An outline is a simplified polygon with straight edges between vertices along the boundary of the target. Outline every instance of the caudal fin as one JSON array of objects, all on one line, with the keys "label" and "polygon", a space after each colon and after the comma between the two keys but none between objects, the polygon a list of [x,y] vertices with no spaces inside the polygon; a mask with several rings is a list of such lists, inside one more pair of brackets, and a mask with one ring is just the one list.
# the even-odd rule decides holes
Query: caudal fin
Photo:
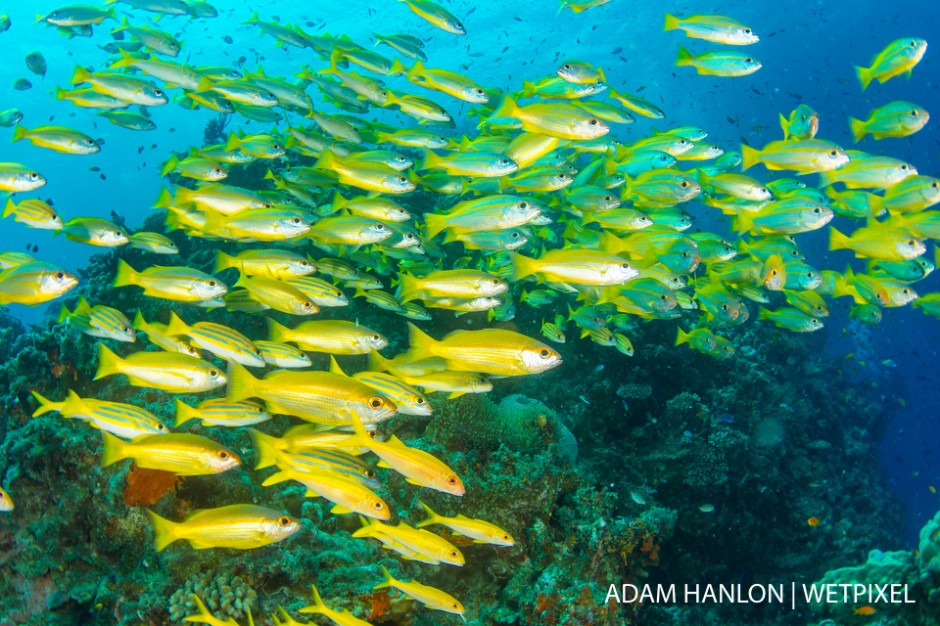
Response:
[{"label": "caudal fin", "polygon": [[741,148],[742,166],[742,171],[746,170],[755,165],[759,162],[759,151],[749,146],[742,144]]},{"label": "caudal fin", "polygon": [[122,259],[119,259],[116,274],[112,285],[115,287],[120,287],[133,285],[137,284],[137,280],[139,273],[132,267]]},{"label": "caudal fin", "polygon": [[197,417],[198,411],[177,398],[175,401],[176,414],[174,426],[178,427],[187,422]]},{"label": "caudal fin", "polygon": [[855,143],[858,143],[867,133],[865,122],[855,118],[850,117],[849,120],[851,132]]},{"label": "caudal fin", "polygon": [[435,356],[434,348],[438,342],[409,321],[408,325],[409,333],[409,353],[414,360]]},{"label": "caudal fin", "polygon": [[99,343],[99,365],[94,380],[98,380],[105,377],[121,373],[120,367],[122,359],[102,343]]},{"label": "caudal fin", "polygon": [[[158,515],[152,511],[147,511],[150,517],[155,534],[155,545],[158,552],[177,540],[175,533],[175,528],[177,524]],[[192,595],[200,611],[200,616],[211,615],[203,604],[195,594]]]},{"label": "caudal fin", "polygon": [[513,273],[512,280],[517,281],[533,274],[538,270],[537,260],[519,254],[510,252],[510,258],[512,263]]},{"label": "caudal fin", "polygon": [[427,519],[420,522],[415,525],[416,528],[421,528],[438,523],[439,517],[428,505],[423,502],[419,501],[419,502],[425,511],[428,516]]},{"label": "caudal fin", "polygon": [[127,458],[126,448],[126,444],[120,439],[106,431],[102,430],[103,444],[102,467],[106,467],[118,462],[123,459]]},{"label": "caudal fin", "polygon": [[834,227],[830,227],[829,250],[848,249],[850,241],[848,236],[845,235],[839,231]]},{"label": "caudal fin", "polygon": [[231,362],[229,367],[228,376],[228,383],[226,395],[226,399],[231,402],[238,402],[255,396],[257,392],[255,387],[258,381],[246,368],[236,362]]},{"label": "caudal fin", "polygon": [[384,565],[380,565],[381,570],[384,577],[384,580],[373,587],[373,589],[390,588],[395,586],[398,581],[392,576],[388,570]]},{"label": "caudal fin", "polygon": [[281,439],[266,434],[254,429],[249,429],[249,433],[253,441],[258,459],[255,468],[257,470],[272,466],[277,464],[279,452],[283,449],[283,443]]},{"label": "caudal fin", "polygon": [[446,216],[432,213],[428,213],[424,215],[427,232],[427,237],[430,239],[434,237],[442,231],[447,228],[447,223]]},{"label": "caudal fin", "polygon": [[679,22],[678,18],[670,14],[666,14],[665,19],[664,31],[675,30],[679,28],[678,23]]},{"label": "caudal fin", "polygon": [[856,75],[861,85],[862,92],[866,89],[870,83],[873,77],[870,68],[866,68],[859,66],[855,66]]}]

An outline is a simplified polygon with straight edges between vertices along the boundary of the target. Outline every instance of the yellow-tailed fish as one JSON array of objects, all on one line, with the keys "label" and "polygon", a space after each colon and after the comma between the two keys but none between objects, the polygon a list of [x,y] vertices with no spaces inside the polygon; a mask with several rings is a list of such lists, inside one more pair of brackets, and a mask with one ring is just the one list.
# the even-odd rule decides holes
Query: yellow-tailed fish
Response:
[{"label": "yellow-tailed fish", "polygon": [[819,173],[821,186],[826,186],[841,182],[848,189],[886,189],[898,183],[918,174],[917,168],[904,161],[891,157],[876,155],[866,155],[852,152],[851,161],[838,169]]},{"label": "yellow-tailed fish", "polygon": [[461,567],[465,564],[464,555],[451,543],[439,536],[426,530],[414,528],[402,522],[392,526],[373,519],[361,518],[363,526],[352,534],[353,538],[368,537],[377,539],[388,545],[387,540],[391,540],[391,546],[394,550],[397,544],[406,547],[409,551],[426,557],[437,563],[444,563]]},{"label": "yellow-tailed fish", "polygon": [[494,195],[458,203],[447,214],[426,213],[425,218],[429,237],[433,237],[445,229],[450,229],[454,232],[465,233],[506,229],[521,226],[530,222],[541,214],[543,208],[532,200],[518,196]]},{"label": "yellow-tailed fish", "polygon": [[308,259],[297,253],[286,250],[272,249],[246,250],[235,256],[229,255],[220,250],[217,251],[214,272],[218,273],[227,268],[234,268],[244,275],[251,276],[261,276],[280,280],[313,274],[316,270],[316,266]]},{"label": "yellow-tailed fish", "polygon": [[406,302],[413,299],[422,299],[448,297],[470,299],[483,296],[495,296],[507,291],[508,285],[499,278],[481,271],[473,270],[440,270],[419,278],[406,274],[399,274],[399,287],[398,296],[401,302]]},{"label": "yellow-tailed fish", "polygon": [[566,8],[571,9],[573,13],[578,14],[584,11],[607,4],[611,0],[560,0],[560,5],[557,14],[559,14]]},{"label": "yellow-tailed fish", "polygon": [[432,356],[444,358],[448,369],[459,371],[467,371],[500,376],[515,376],[541,373],[562,364],[561,356],[554,350],[539,341],[513,331],[498,329],[489,329],[474,331],[454,331],[438,342],[413,325],[409,323],[410,354],[415,360]]},{"label": "yellow-tailed fish", "polygon": [[302,471],[288,465],[269,477],[261,485],[268,486],[293,479],[307,487],[306,497],[324,497],[335,505],[329,510],[335,514],[355,513],[382,520],[390,519],[390,511],[388,505],[373,491],[350,476],[337,472],[324,469],[312,469],[308,471]]},{"label": "yellow-tailed fish", "polygon": [[388,340],[380,334],[366,327],[344,320],[329,320],[306,322],[300,324],[292,329],[284,326],[271,319],[268,320],[269,340],[295,344],[300,348],[308,351],[327,352],[333,354],[368,354],[371,349],[379,350],[388,345]]},{"label": "yellow-tailed fish", "polygon": [[819,114],[806,104],[800,104],[791,113],[788,119],[780,113],[780,121],[781,127],[784,133],[784,140],[805,140],[814,139],[818,131],[819,123]]},{"label": "yellow-tailed fish", "polygon": [[599,81],[606,82],[606,78],[603,69],[597,68],[590,64],[582,61],[574,60],[567,60],[557,67],[556,73],[559,77],[569,82],[577,84],[595,84]]},{"label": "yellow-tailed fish", "polygon": [[752,74],[761,69],[762,63],[752,56],[745,53],[726,51],[715,51],[705,53],[695,56],[683,47],[680,47],[677,58],[676,65],[680,67],[691,66],[695,68],[699,74],[723,77],[738,77]]},{"label": "yellow-tailed fish", "polygon": [[849,156],[835,144],[825,140],[814,139],[802,141],[775,141],[768,144],[760,151],[742,144],[741,151],[743,161],[742,168],[746,170],[758,163],[763,164],[768,170],[790,170],[802,174],[823,172],[838,169],[849,162]]},{"label": "yellow-tailed fish", "polygon": [[174,393],[193,393],[215,389],[226,384],[226,377],[218,368],[207,362],[184,354],[165,352],[136,352],[123,359],[110,350],[104,344],[99,344],[99,365],[95,376],[95,380],[118,374],[124,374],[132,385],[153,388]]},{"label": "yellow-tailed fish", "polygon": [[914,134],[924,127],[928,121],[930,116],[924,108],[910,102],[894,101],[872,111],[865,121],[849,117],[850,128],[854,139],[856,143],[869,134],[876,140],[891,137],[904,137]]},{"label": "yellow-tailed fish", "polygon": [[807,232],[823,227],[833,218],[833,211],[827,206],[799,197],[790,197],[767,204],[756,212],[742,212],[736,218],[736,228],[739,233],[750,232],[763,235],[772,235],[793,234]]},{"label": "yellow-tailed fish", "polygon": [[15,303],[19,304],[32,305],[44,303],[62,296],[78,284],[78,278],[56,266],[45,262],[37,261],[31,261],[12,266],[0,272],[0,305]]},{"label": "yellow-tailed fish", "polygon": [[538,103],[520,106],[507,94],[492,114],[492,118],[509,117],[519,120],[525,132],[538,133],[562,139],[585,140],[599,137],[609,133],[609,126],[577,105],[565,103]]},{"label": "yellow-tailed fish", "polygon": [[156,254],[163,254],[170,255],[179,253],[177,246],[167,237],[159,233],[143,231],[129,235],[129,242],[131,247]]},{"label": "yellow-tailed fish", "polygon": [[285,282],[260,276],[249,277],[243,275],[236,283],[235,287],[240,287],[248,291],[252,299],[274,310],[289,314],[305,316],[317,313],[319,308],[305,293]]},{"label": "yellow-tailed fish", "polygon": [[76,327],[89,336],[116,340],[126,342],[134,342],[136,338],[131,322],[124,314],[116,309],[102,305],[92,306],[81,296],[73,311],[69,311],[67,307],[63,304],[57,322],[67,322]]},{"label": "yellow-tailed fish", "polygon": [[166,471],[182,476],[191,476],[221,473],[237,467],[241,464],[239,457],[232,451],[209,439],[197,435],[181,433],[172,433],[161,435],[146,435],[138,437],[130,442],[125,442],[106,432],[102,432],[104,447],[101,466],[106,467],[125,459],[132,459],[138,467]]},{"label": "yellow-tailed fish", "polygon": [[924,39],[910,38],[904,38],[893,41],[874,57],[869,67],[855,66],[855,72],[864,91],[873,79],[883,83],[896,76],[906,73],[910,76],[914,67],[920,62],[927,48],[927,43]]},{"label": "yellow-tailed fish", "polygon": [[149,411],[133,405],[90,398],[82,398],[70,389],[66,399],[60,402],[51,401],[35,391],[30,392],[39,403],[39,407],[31,415],[37,417],[56,410],[65,418],[83,420],[101,430],[125,439],[131,439],[146,435],[162,435],[170,432],[165,424]]},{"label": "yellow-tailed fish", "polygon": [[115,19],[114,8],[102,9],[96,7],[84,6],[68,6],[53,11],[44,17],[40,16],[39,20],[60,27],[71,27],[95,24],[99,24],[108,19]]},{"label": "yellow-tailed fish", "polygon": [[759,319],[764,320],[769,320],[778,327],[793,332],[813,332],[822,328],[823,324],[818,318],[807,314],[795,308],[785,308],[772,311],[764,308],[760,308],[759,315]]},{"label": "yellow-tailed fish", "polygon": [[[323,615],[331,620],[338,626],[371,626],[371,623],[356,617],[345,608],[338,609],[332,609],[325,604],[319,594],[315,586],[311,585],[313,600],[311,605],[301,608],[298,612]],[[283,616],[291,621],[293,621],[283,608],[279,608]],[[285,624],[291,626],[290,621]]]},{"label": "yellow-tailed fish", "polygon": [[825,317],[829,316],[829,310],[822,296],[814,291],[802,291],[786,290],[784,293],[787,303],[803,313],[812,317]]},{"label": "yellow-tailed fish", "polygon": [[101,147],[94,139],[85,134],[68,127],[60,126],[39,126],[29,129],[18,125],[15,129],[13,135],[13,141],[18,141],[25,138],[37,146],[53,150],[61,153],[81,155],[98,153]]},{"label": "yellow-tailed fish", "polygon": [[759,38],[751,29],[730,17],[719,15],[694,15],[680,19],[668,13],[665,18],[665,31],[681,29],[690,37],[727,45],[750,45],[758,42]]},{"label": "yellow-tailed fish", "polygon": [[230,380],[226,396],[229,401],[240,401],[253,396],[264,400],[270,412],[297,416],[307,421],[324,424],[349,425],[354,415],[371,425],[395,416],[396,408],[393,402],[379,395],[371,388],[356,380],[330,372],[278,370],[269,373],[262,379],[255,378],[244,367],[233,363],[230,368]]},{"label": "yellow-tailed fish", "polygon": [[201,353],[186,341],[166,335],[166,326],[158,323],[148,323],[138,309],[131,327],[135,330],[145,333],[150,341],[165,351],[183,354],[197,358],[201,358]]},{"label": "yellow-tailed fish", "polygon": [[191,513],[181,522],[175,523],[148,510],[154,530],[157,551],[161,551],[177,540],[187,540],[193,549],[228,548],[244,550],[258,548],[284,540],[301,529],[301,522],[274,509],[248,504],[238,504],[209,509],[204,509]]},{"label": "yellow-tailed fish", "polygon": [[848,249],[853,250],[858,257],[862,257],[890,261],[913,259],[923,254],[926,250],[923,240],[913,237],[906,230],[889,228],[877,223],[872,225],[858,229],[848,237],[831,226],[829,246],[829,250]]},{"label": "yellow-tailed fish", "polygon": [[510,547],[515,545],[515,540],[508,532],[485,520],[470,518],[461,514],[454,517],[448,517],[437,514],[425,503],[419,502],[428,516],[425,520],[417,524],[416,528],[423,528],[430,525],[443,525],[455,533],[473,539],[475,543],[484,543],[499,546]]},{"label": "yellow-tailed fish", "polygon": [[392,167],[381,164],[371,164],[356,162],[347,163],[343,161],[332,152],[327,151],[318,160],[315,167],[336,173],[339,183],[372,192],[399,194],[406,193],[415,189],[415,184]]},{"label": "yellow-tailed fish", "polygon": [[258,347],[265,362],[278,368],[291,369],[311,367],[312,363],[310,359],[304,352],[293,346],[283,343],[260,340],[255,340],[253,343]]},{"label": "yellow-tailed fish", "polygon": [[76,217],[69,220],[55,234],[63,233],[69,240],[99,247],[116,247],[125,245],[129,243],[129,237],[124,228],[110,221],[99,218]]},{"label": "yellow-tailed fish", "polygon": [[458,35],[462,35],[466,34],[466,30],[460,21],[446,9],[440,5],[430,0],[398,0],[406,3],[411,10],[413,12],[435,26],[450,33]]},{"label": "yellow-tailed fish", "polygon": [[174,171],[182,176],[206,182],[215,182],[227,178],[228,172],[226,168],[216,160],[196,155],[191,155],[181,159],[174,154],[164,165],[162,172],[163,177]]},{"label": "yellow-tailed fish", "polygon": [[72,84],[89,83],[93,91],[112,97],[130,104],[135,104],[147,106],[156,106],[165,104],[169,101],[164,91],[147,81],[142,80],[122,72],[99,72],[91,73],[81,67],[76,67],[75,71],[71,80]]},{"label": "yellow-tailed fish", "polygon": [[385,579],[373,589],[394,588],[423,604],[426,608],[456,614],[463,618],[464,607],[458,600],[449,594],[436,588],[413,581],[402,581],[394,578],[383,564],[381,569]]},{"label": "yellow-tailed fish", "polygon": [[229,402],[224,399],[211,399],[202,401],[197,407],[192,407],[177,398],[175,402],[176,414],[175,426],[179,426],[193,419],[199,419],[203,426],[214,426],[233,427],[253,425],[270,420],[272,416],[261,406],[255,403],[246,401],[238,402]]},{"label": "yellow-tailed fish", "polygon": [[513,279],[517,281],[528,276],[537,275],[540,279],[552,282],[585,285],[618,285],[623,284],[639,275],[638,269],[621,257],[600,251],[572,248],[545,251],[539,259],[528,258],[516,253],[512,253]]},{"label": "yellow-tailed fish", "polygon": [[921,211],[931,207],[940,202],[940,179],[921,175],[917,175],[905,179],[889,187],[885,192],[881,204],[882,208],[893,213],[901,213]]},{"label": "yellow-tailed fish", "polygon": [[251,341],[241,333],[229,327],[217,323],[202,321],[195,322],[192,326],[187,325],[176,313],[171,311],[170,320],[166,329],[166,334],[172,337],[181,335],[189,338],[191,344],[200,349],[206,350],[224,360],[236,362],[251,367],[262,367],[266,364],[260,351]]},{"label": "yellow-tailed fish", "polygon": [[348,305],[348,299],[342,291],[331,283],[314,276],[304,276],[300,277],[290,278],[286,280],[287,284],[295,288],[320,307],[340,307]]},{"label": "yellow-tailed fish", "polygon": [[14,221],[25,224],[30,227],[47,230],[58,230],[62,228],[63,223],[61,218],[52,206],[40,199],[24,199],[18,203],[14,203],[12,197],[8,197],[7,201],[2,214],[3,219],[13,214]]},{"label": "yellow-tailed fish", "polygon": [[5,162],[0,164],[0,191],[14,193],[30,191],[41,187],[46,184],[46,179],[39,172],[19,163]]},{"label": "yellow-tailed fish", "polygon": [[139,273],[123,260],[119,260],[113,286],[117,287],[135,285],[144,288],[144,295],[184,302],[195,302],[213,299],[224,295],[228,290],[225,284],[209,275],[197,270],[186,267],[167,267],[153,266]]}]

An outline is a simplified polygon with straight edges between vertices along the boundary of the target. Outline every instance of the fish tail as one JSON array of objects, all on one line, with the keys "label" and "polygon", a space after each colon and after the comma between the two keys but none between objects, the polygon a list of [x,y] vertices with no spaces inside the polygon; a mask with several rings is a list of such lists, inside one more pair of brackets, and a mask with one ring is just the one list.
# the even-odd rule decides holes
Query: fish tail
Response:
[{"label": "fish tail", "polygon": [[433,169],[439,167],[441,159],[437,154],[430,150],[424,150],[424,157],[419,167],[415,169],[422,170]]},{"label": "fish tail", "polygon": [[742,171],[746,170],[758,163],[759,151],[749,146],[743,144],[741,145],[742,167]]},{"label": "fish tail", "polygon": [[[154,530],[156,550],[159,552],[178,539],[175,533],[175,529],[179,524],[173,522],[160,516],[151,510],[146,510],[149,516]],[[199,617],[211,616],[206,607],[194,593],[192,596],[200,612]],[[185,619],[189,620],[189,616]],[[107,436],[107,433],[103,433]]]},{"label": "fish tail", "polygon": [[411,352],[414,360],[434,356],[434,346],[439,343],[416,326],[410,322],[408,323],[409,333],[409,349]]},{"label": "fish tail", "polygon": [[116,274],[112,285],[115,287],[122,287],[137,284],[137,278],[140,274],[127,263],[123,259],[119,259]]},{"label": "fish tail", "polygon": [[12,196],[8,196],[2,215],[3,219],[14,213],[15,209],[16,209],[16,205],[13,201]]},{"label": "fish tail", "polygon": [[184,335],[188,334],[190,330],[187,325],[175,312],[171,311],[170,314],[170,319],[165,334],[171,337]]},{"label": "fish tail", "polygon": [[507,93],[500,102],[497,107],[490,116],[490,118],[507,117],[514,117],[518,110],[518,105],[512,97],[512,96]]},{"label": "fish tail", "polygon": [[99,365],[94,380],[98,380],[105,377],[120,373],[121,367],[122,359],[102,343],[99,343]]},{"label": "fish tail", "polygon": [[861,89],[864,91],[868,86],[873,78],[872,75],[871,69],[859,66],[855,66],[855,72],[858,79],[861,85]]},{"label": "fish tail", "polygon": [[267,318],[268,328],[268,340],[270,341],[283,343],[291,341],[291,329],[285,326],[280,324],[271,318]]},{"label": "fish tail", "polygon": [[168,188],[162,188],[158,196],[156,203],[154,204],[154,208],[168,208],[173,205],[174,199],[172,194]]},{"label": "fish tail", "polygon": [[103,442],[102,467],[106,467],[118,462],[123,459],[127,458],[126,448],[126,444],[120,439],[106,431],[102,430]]},{"label": "fish tail", "polygon": [[388,73],[390,75],[406,75],[410,77],[412,71],[424,71],[424,67],[422,66],[418,69],[421,62],[416,60],[416,64],[410,70],[396,57],[393,61]]},{"label": "fish tail", "polygon": [[690,334],[683,331],[679,326],[676,340],[674,345],[677,346],[682,345],[690,341]]},{"label": "fish tail", "polygon": [[257,470],[272,466],[277,464],[278,452],[282,449],[283,445],[278,438],[261,432],[255,429],[249,429],[249,433],[254,444],[258,459],[255,468]]},{"label": "fish tail", "polygon": [[536,259],[529,258],[517,253],[509,252],[513,270],[512,280],[517,281],[533,274],[537,271],[538,267]]},{"label": "fish tail", "polygon": [[[184,620],[191,622],[218,623],[222,620],[215,618],[200,598],[194,593],[190,595],[199,613],[185,617]],[[152,517],[154,514],[150,513]]]},{"label": "fish tail", "polygon": [[55,402],[48,399],[43,396],[36,391],[32,390],[31,392],[31,396],[39,402],[39,407],[33,412],[32,417],[37,417],[53,411],[60,411],[63,406],[64,406],[65,402]]},{"label": "fish tail", "polygon": [[324,150],[322,154],[312,167],[315,169],[334,170],[337,160],[334,153],[330,150]]},{"label": "fish tail", "polygon": [[333,199],[331,203],[331,213],[337,212],[348,206],[348,200],[337,190],[334,194]]},{"label": "fish tail", "polygon": [[225,145],[225,151],[234,151],[241,147],[242,143],[240,138],[232,131]]},{"label": "fish tail", "polygon": [[368,371],[389,371],[389,360],[384,357],[376,350],[372,348],[368,356]]},{"label": "fish tail", "polygon": [[677,54],[677,58],[676,65],[681,67],[682,66],[687,66],[692,65],[692,61],[693,57],[691,53],[684,47],[680,46]]},{"label": "fish tail", "polygon": [[864,138],[867,133],[864,121],[850,117],[849,120],[850,127],[855,143],[857,143]]},{"label": "fish tail", "polygon": [[784,135],[784,141],[788,140],[790,135],[789,130],[789,120],[781,113],[779,116],[780,126],[783,131]]},{"label": "fish tail", "polygon": [[679,22],[678,18],[670,14],[666,14],[665,19],[664,31],[675,30],[679,28],[678,23]]},{"label": "fish tail", "polygon": [[64,303],[61,307],[59,314],[57,318],[57,323],[62,323],[68,321],[72,314]]},{"label": "fish tail", "polygon": [[733,218],[733,225],[735,230],[739,235],[750,231],[754,225],[754,218],[752,213],[746,211],[742,211]]},{"label": "fish tail", "polygon": [[380,565],[381,570],[384,577],[384,580],[373,587],[373,589],[377,589],[394,587],[396,582],[398,582],[390,573],[384,565]]},{"label": "fish tail", "polygon": [[241,401],[254,396],[257,379],[243,366],[232,361],[229,366],[228,377],[228,384],[226,394],[226,399],[231,402]]},{"label": "fish tail", "polygon": [[143,316],[142,312],[138,310],[132,323],[132,328],[146,333],[149,329],[149,325]]},{"label": "fish tail", "polygon": [[399,302],[404,303],[414,299],[418,295],[419,280],[417,277],[407,274],[399,274],[399,288],[396,293]]},{"label": "fish tail", "polygon": [[161,176],[166,176],[173,171],[178,166],[179,162],[179,158],[175,154],[165,163],[161,172]]},{"label": "fish tail", "polygon": [[86,70],[81,66],[77,66],[75,70],[71,79],[71,84],[78,84],[86,82],[90,79],[91,73]]},{"label": "fish tail", "polygon": [[771,318],[771,311],[763,307],[758,307],[759,311],[758,320],[767,320]]},{"label": "fish tail", "polygon": [[848,249],[850,241],[848,237],[839,231],[834,227],[830,227],[829,250]]},{"label": "fish tail", "polygon": [[355,538],[367,537],[372,535],[374,527],[376,527],[378,523],[374,523],[372,519],[359,515],[360,522],[362,523],[362,527],[353,532],[351,536]]},{"label": "fish tail", "polygon": [[443,230],[447,228],[446,216],[440,215],[433,213],[427,213],[425,216],[425,222],[427,230],[427,238],[432,238],[438,234]]},{"label": "fish tail", "polygon": [[312,604],[304,608],[303,612],[319,614],[322,614],[326,612],[327,608],[320,595],[315,585],[311,585],[311,589],[313,600]]},{"label": "fish tail", "polygon": [[420,522],[415,525],[416,528],[423,528],[423,527],[435,524],[438,522],[439,517],[428,505],[421,501],[418,502],[422,507],[427,515],[428,515],[427,519]]},{"label": "fish tail", "polygon": [[224,270],[236,266],[235,257],[227,254],[221,250],[217,250],[216,258],[213,273],[219,273]]},{"label": "fish tail", "polygon": [[18,124],[15,128],[13,134],[12,141],[15,142],[27,138],[29,133],[28,129]]},{"label": "fish tail", "polygon": [[109,66],[109,69],[120,69],[130,67],[134,61],[134,58],[130,56],[126,50],[120,49],[120,54],[121,58],[117,60]]},{"label": "fish tail", "polygon": [[176,414],[174,427],[178,427],[196,417],[197,413],[196,409],[188,405],[178,398],[175,398],[175,404]]}]

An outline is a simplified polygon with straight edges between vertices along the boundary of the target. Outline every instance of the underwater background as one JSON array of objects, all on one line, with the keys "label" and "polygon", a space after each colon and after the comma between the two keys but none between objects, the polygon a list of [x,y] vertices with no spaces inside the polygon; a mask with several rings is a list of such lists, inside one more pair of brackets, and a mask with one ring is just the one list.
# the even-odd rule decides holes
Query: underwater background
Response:
[{"label": "underwater background", "polygon": [[[234,327],[252,339],[267,339],[266,316],[292,327],[304,320],[282,313],[247,314],[145,297],[137,287],[112,287],[119,258],[140,270],[159,264],[212,270],[215,253],[281,246],[206,239],[170,231],[180,255],[161,257],[127,246],[104,250],[7,219],[0,220],[0,252],[26,252],[80,277],[76,290],[49,304],[0,307],[0,483],[16,506],[0,515],[0,624],[178,624],[197,611],[190,594],[198,594],[218,618],[246,625],[248,605],[257,624],[329,621],[300,615],[314,584],[328,606],[346,609],[373,624],[449,624],[461,617],[425,608],[399,591],[372,590],[381,581],[380,562],[400,580],[419,580],[458,597],[471,624],[940,624],[940,546],[937,371],[938,320],[911,306],[884,308],[881,322],[872,326],[850,318],[851,298],[826,298],[832,312],[819,331],[795,334],[758,318],[756,302],[746,323],[719,330],[734,346],[735,356],[721,360],[675,344],[677,328],[690,329],[698,314],[687,309],[678,320],[639,320],[627,326],[636,353],[631,356],[582,336],[572,320],[564,344],[550,343],[564,360],[558,368],[524,377],[494,378],[487,394],[428,393],[433,418],[399,415],[381,428],[456,469],[468,491],[460,498],[419,487],[383,469],[381,491],[396,520],[424,520],[423,502],[439,514],[488,519],[514,536],[514,547],[483,545],[434,525],[465,554],[463,567],[419,563],[353,534],[362,526],[356,515],[331,514],[329,503],[287,483],[264,487],[249,429],[189,425],[179,429],[209,437],[239,454],[245,467],[215,476],[183,476],[138,470],[125,461],[102,468],[102,435],[87,424],[52,414],[31,418],[38,405],[30,391],[60,401],[68,392],[145,407],[171,425],[176,397],[192,405],[218,394],[180,394],[127,385],[121,376],[94,380],[100,356],[95,339],[56,319],[62,306],[86,300],[166,323],[171,309],[191,324],[203,319]],[[615,0],[576,14],[553,1],[442,2],[465,26],[467,35],[446,33],[393,0],[216,2],[217,17],[162,16],[117,1],[116,18],[95,26],[93,36],[70,36],[36,18],[62,7],[57,2],[2,3],[12,25],[1,34],[0,109],[20,109],[23,126],[65,125],[102,140],[97,154],[76,156],[13,140],[14,128],[0,128],[4,163],[22,163],[43,173],[47,185],[12,198],[49,198],[61,214],[117,220],[129,230],[164,231],[165,211],[153,209],[163,189],[196,183],[162,171],[169,157],[227,139],[230,132],[287,134],[288,126],[310,126],[301,113],[277,109],[286,119],[275,124],[177,104],[146,108],[155,130],[131,131],[56,96],[56,88],[70,89],[76,65],[101,70],[114,56],[102,49],[122,18],[174,34],[183,44],[176,63],[233,67],[292,80],[304,67],[329,68],[322,51],[279,44],[247,19],[297,25],[311,36],[342,36],[393,59],[396,51],[374,44],[374,33],[405,33],[422,39],[426,65],[458,72],[487,88],[518,92],[524,81],[554,76],[560,63],[574,58],[604,69],[609,88],[639,95],[664,110],[666,117],[612,125],[608,139],[627,144],[671,128],[694,125],[727,152],[782,139],[778,117],[805,103],[819,113],[819,136],[841,146],[902,159],[929,177],[940,173],[940,132],[934,119],[911,137],[854,142],[848,122],[892,100],[915,102],[938,116],[940,68],[930,47],[911,75],[861,89],[852,66],[865,65],[889,43],[904,36],[938,40],[940,13],[932,2],[650,2]],[[915,605],[877,605],[871,614],[853,603],[815,605],[621,604],[605,600],[611,583],[766,584],[788,582],[909,583]],[[148,508],[175,521],[196,510],[237,503],[264,504],[301,521],[297,536],[247,552],[223,547],[196,551],[183,540],[157,552]],[[666,13],[731,15],[761,36],[748,50],[763,63],[755,74],[732,78],[705,76],[675,64],[679,45],[698,53],[721,47],[662,28]],[[513,285],[514,319],[430,308],[433,319],[412,322],[437,340],[457,329],[505,328],[542,341],[543,323],[584,303],[565,298],[537,307],[518,300],[529,285]],[[354,296],[354,288],[337,281],[351,303],[310,318],[351,320],[388,337],[387,358],[410,347],[406,318]],[[451,113],[454,128],[426,126],[447,138],[479,137],[477,106],[388,75],[386,86],[432,99]],[[796,235],[807,264],[832,271],[866,267],[847,250],[829,251],[828,227]],[[390,294],[399,268],[378,262],[370,268],[347,246],[292,248],[315,259],[338,256],[376,275]],[[683,204],[698,230],[717,233],[738,245],[730,219],[697,200]],[[451,209],[454,197],[421,191],[395,198],[417,217]],[[485,255],[437,243],[431,269],[454,269],[465,255],[486,270]],[[226,184],[269,190],[258,164],[231,167]],[[357,117],[400,129],[417,125],[403,114],[375,107]],[[280,414],[256,428],[278,437],[299,420]],[[44,76],[32,74],[23,60],[38,50],[49,64]],[[307,89],[315,109],[341,114],[312,84]],[[365,355],[337,357],[348,373],[367,370]],[[915,285],[920,296],[940,291],[940,278],[931,274]],[[838,216],[830,224],[848,233],[865,223]],[[756,168],[746,172],[765,182],[790,174]],[[532,258],[559,243],[534,243],[519,251]],[[328,353],[313,351],[314,370],[330,369]],[[271,169],[316,162],[287,155]],[[595,157],[570,150],[568,162],[584,164]],[[130,345],[103,341],[125,357]],[[400,150],[420,163],[422,149]],[[936,245],[928,239],[926,258],[935,259]],[[701,166],[680,160],[677,170]],[[31,88],[12,88],[25,77]]]}]

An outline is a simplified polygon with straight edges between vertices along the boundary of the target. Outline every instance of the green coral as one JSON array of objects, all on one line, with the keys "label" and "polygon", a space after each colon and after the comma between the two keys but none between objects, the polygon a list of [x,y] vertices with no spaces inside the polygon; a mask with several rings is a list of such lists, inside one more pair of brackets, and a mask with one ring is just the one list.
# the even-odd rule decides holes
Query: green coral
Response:
[{"label": "green coral", "polygon": [[170,619],[175,622],[184,622],[184,618],[198,612],[192,598],[193,593],[199,597],[216,617],[227,617],[240,618],[256,604],[258,595],[240,576],[222,573],[212,576],[206,572],[190,577],[169,599],[169,611]]}]

